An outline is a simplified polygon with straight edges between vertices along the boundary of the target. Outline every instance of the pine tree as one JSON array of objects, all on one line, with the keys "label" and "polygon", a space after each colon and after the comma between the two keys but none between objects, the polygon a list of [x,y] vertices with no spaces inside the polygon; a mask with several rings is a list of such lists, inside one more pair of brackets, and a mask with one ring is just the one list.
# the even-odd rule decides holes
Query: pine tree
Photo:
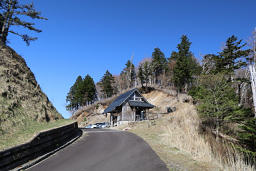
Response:
[{"label": "pine tree", "polygon": [[243,119],[242,123],[238,123],[240,124],[240,129],[241,129],[238,133],[238,138],[243,148],[239,148],[240,150],[241,151],[246,154],[245,156],[247,157],[248,161],[255,165],[256,159],[256,122],[256,118],[253,117],[255,116],[253,116],[244,118]]},{"label": "pine tree", "polygon": [[83,98],[83,95],[81,93],[83,85],[83,80],[81,76],[78,76],[73,86],[71,87],[69,92],[66,98],[66,102],[69,104],[66,106],[67,110],[71,111],[73,110],[77,110],[83,101],[82,102]]},{"label": "pine tree", "polygon": [[161,82],[160,81],[159,76],[163,74],[164,74],[165,70],[166,72],[167,66],[167,61],[164,54],[159,48],[155,48],[153,53],[152,54],[152,68],[154,75],[155,79],[155,83],[157,84]]},{"label": "pine tree", "polygon": [[177,87],[179,91],[191,82],[192,78],[193,71],[190,62],[191,62],[192,54],[190,50],[190,47],[191,43],[187,37],[188,36],[183,35],[181,38],[181,42],[177,47],[179,51],[175,54],[176,62],[173,72],[174,82]]},{"label": "pine tree", "polygon": [[124,68],[124,73],[126,74],[128,87],[130,88],[134,87],[135,83],[136,76],[135,67],[133,63],[132,63],[129,59],[125,65],[127,66]]},{"label": "pine tree", "polygon": [[100,85],[102,89],[102,91],[106,98],[113,96],[115,93],[115,87],[113,86],[114,84],[114,78],[111,73],[107,70],[103,77],[102,78],[100,82]]},{"label": "pine tree", "polygon": [[[89,77],[91,76],[87,74],[83,81],[83,89],[84,89],[82,93],[83,93],[84,97],[84,98],[83,102],[89,104],[87,103],[91,103],[95,101],[96,99],[96,89],[95,84],[92,78],[93,77]],[[86,105],[85,103],[84,105]]]},{"label": "pine tree", "polygon": [[120,76],[120,80],[121,82],[117,83],[120,85],[121,89],[124,89],[131,88],[135,86],[136,77],[136,73],[134,64],[133,64],[129,59],[125,65],[125,68],[121,71]]},{"label": "pine tree", "polygon": [[85,104],[84,101],[84,84],[83,80],[81,76],[78,76],[77,80],[75,84],[75,89],[76,87],[75,92],[75,98],[78,104],[78,107],[80,107],[84,105]]},{"label": "pine tree", "polygon": [[128,88],[129,86],[129,84],[127,80],[127,75],[124,70],[122,71],[121,71],[120,75],[120,79],[119,77],[120,81],[118,83],[120,87],[120,90],[124,90]]},{"label": "pine tree", "polygon": [[253,107],[249,108],[242,108],[242,112],[238,113],[233,113],[231,119],[237,126],[238,124],[238,128],[236,132],[235,138],[238,140],[239,140],[239,145],[241,146],[236,146],[239,151],[244,153],[247,160],[248,161],[252,163],[250,164],[256,164],[256,123],[256,118],[254,118],[254,114],[252,108]]},{"label": "pine tree", "polygon": [[176,61],[179,56],[180,55],[176,52],[174,50],[171,54],[170,58],[168,58],[168,62],[175,61]]},{"label": "pine tree", "polygon": [[68,103],[66,107],[69,111],[77,110],[79,107],[90,104],[96,100],[96,88],[93,79],[88,75],[87,74],[83,80],[81,76],[78,76],[73,86],[71,87],[69,92],[66,98],[66,102]]},{"label": "pine tree", "polygon": [[233,35],[227,39],[225,46],[222,52],[221,52],[213,58],[215,60],[216,66],[215,73],[222,72],[223,72],[227,74],[233,74],[235,70],[239,69],[245,66],[246,66],[246,61],[248,58],[250,51],[249,49],[245,50],[242,49],[247,45],[245,44],[246,43],[242,44],[242,40],[239,40]]},{"label": "pine tree", "polygon": [[36,11],[34,7],[33,3],[27,4],[22,4],[17,0],[2,0],[0,6],[0,23],[1,21],[0,27],[1,25],[0,32],[0,39],[5,45],[6,43],[8,34],[11,33],[15,35],[19,36],[25,41],[28,46],[32,40],[33,41],[37,39],[37,37],[31,37],[26,34],[21,34],[15,31],[10,29],[12,25],[13,26],[21,26],[26,29],[40,33],[42,31],[41,30],[34,27],[35,23],[30,22],[22,20],[26,17],[28,17],[32,19],[39,19],[48,20],[45,18],[40,16],[40,12]]},{"label": "pine tree", "polygon": [[66,108],[68,111],[72,111],[73,109],[78,108],[77,102],[76,104],[75,101],[75,95],[74,97],[75,91],[75,87],[74,85],[70,88],[70,92],[69,90],[67,97],[66,95],[66,104],[67,102]]},{"label": "pine tree", "polygon": [[140,65],[138,71],[138,76],[140,80],[142,87],[144,87],[145,78],[144,75],[143,67],[144,66]]},{"label": "pine tree", "polygon": [[232,121],[235,115],[240,115],[243,111],[239,105],[238,98],[235,92],[235,90],[231,85],[231,83],[227,81],[227,77],[223,74],[212,75],[202,75],[199,80],[199,85],[196,92],[197,93],[189,94],[199,101],[198,110],[200,115],[203,119],[203,124],[212,127],[216,130],[217,138],[219,134],[219,130],[225,121]]},{"label": "pine tree", "polygon": [[143,66],[144,74],[144,80],[146,85],[146,89],[149,82],[149,80],[152,75],[152,70],[149,62],[147,61],[146,61]]}]

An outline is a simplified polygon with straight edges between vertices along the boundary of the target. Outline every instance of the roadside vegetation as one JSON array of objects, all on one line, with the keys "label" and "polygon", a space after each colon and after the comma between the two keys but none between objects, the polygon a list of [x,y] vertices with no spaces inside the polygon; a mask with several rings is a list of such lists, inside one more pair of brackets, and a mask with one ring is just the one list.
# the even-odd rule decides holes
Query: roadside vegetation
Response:
[{"label": "roadside vegetation", "polygon": [[[188,94],[192,96],[195,107],[185,106],[189,109],[193,108],[191,116],[195,116],[195,118],[189,118],[189,111],[178,111],[176,119],[178,119],[177,124],[174,118],[165,123],[166,127],[162,129],[164,140],[169,147],[172,143],[177,148],[189,153],[196,160],[216,163],[216,166],[222,170],[248,170],[253,170],[256,164],[256,124],[251,83],[251,78],[249,72],[249,66],[255,65],[256,53],[255,46],[255,33],[253,33],[251,44],[239,39],[233,35],[228,37],[224,45],[218,53],[202,55],[203,60],[199,62],[190,49],[192,43],[186,35],[181,36],[181,40],[177,47],[177,51],[171,52],[170,57],[166,58],[165,54],[159,48],[155,48],[152,53],[152,57],[143,59],[137,67],[132,63],[132,58],[126,63],[124,68],[119,75],[113,76],[108,70],[101,81],[95,85],[96,90],[95,94],[95,98],[92,103],[114,96],[126,89],[130,89],[136,87],[142,87],[143,92],[149,92],[151,87],[155,87],[164,90],[176,91],[176,99],[180,99],[181,94]],[[186,127],[178,123],[192,122]],[[186,139],[179,138],[178,135],[185,136]],[[107,72],[110,76],[106,78]],[[186,115],[181,114],[186,112]],[[73,112],[77,115],[79,113]]]},{"label": "roadside vegetation", "polygon": [[[181,35],[181,41],[177,45],[177,51],[172,51],[168,57],[157,47],[153,49],[152,57],[143,59],[137,67],[133,63],[133,57],[127,61],[119,75],[114,76],[107,70],[99,82],[95,83],[89,74],[84,77],[78,76],[66,97],[67,104],[66,108],[75,114],[91,110],[90,107],[97,106],[97,101],[107,101],[125,90],[141,86],[143,91],[148,92],[150,87],[155,87],[177,91],[177,100],[181,94],[190,94],[193,98],[193,105],[181,104],[177,106],[179,110],[171,115],[156,121],[155,125],[149,125],[145,132],[141,131],[140,127],[135,127],[132,131],[145,138],[161,156],[168,155],[162,158],[167,162],[173,158],[167,156],[178,152],[189,154],[191,159],[200,162],[198,167],[211,168],[217,167],[223,170],[254,170],[256,165],[256,112],[253,103],[254,96],[248,66],[255,66],[256,58],[256,31],[252,37],[252,43],[248,44],[233,35],[227,38],[225,44],[217,54],[205,54],[202,61],[198,61],[196,57],[190,49],[192,43],[186,35]],[[7,148],[30,140],[34,135],[43,130],[68,124],[73,121],[60,119],[60,117],[52,115],[52,119],[58,120],[49,122],[51,118],[43,116],[41,120],[25,114],[24,107],[20,103],[22,98],[10,102],[6,99],[13,99],[13,95],[17,95],[16,88],[8,88],[8,92],[1,92],[0,107],[0,149]],[[18,0],[5,0],[0,2],[0,44],[7,45],[9,33],[19,36],[28,45],[37,38],[21,33],[25,29],[39,33],[41,32],[31,20],[37,19],[46,20],[34,7],[33,3],[22,3]],[[15,76],[20,75],[22,66],[19,71],[11,73],[14,78],[4,82],[24,83],[23,77],[19,77],[21,81]],[[35,89],[39,88],[33,77],[30,85]],[[170,153],[166,153],[157,147],[170,148]],[[18,30],[16,26],[22,26],[24,29]],[[9,62],[5,62],[9,68],[11,66]],[[53,113],[57,113],[52,105]],[[86,114],[81,119],[85,121]],[[33,97],[39,97],[36,93]],[[206,163],[204,167],[201,162]],[[32,98],[28,95],[27,99]],[[20,65],[12,65],[15,67]]]},{"label": "roadside vegetation", "polygon": [[60,119],[55,121],[47,122],[38,122],[28,118],[22,118],[25,120],[20,125],[16,127],[12,130],[11,129],[7,132],[5,134],[1,134],[0,143],[0,150],[2,150],[19,145],[25,143],[29,141],[41,131],[42,131],[58,127],[66,125],[71,123],[75,121],[68,119]]},{"label": "roadside vegetation", "polygon": [[[201,124],[202,132],[206,134],[211,133],[215,134],[217,143],[221,142],[222,144],[226,144],[228,149],[237,152],[236,154],[228,156],[226,160],[237,161],[236,156],[240,155],[244,162],[250,165],[256,165],[256,127],[255,112],[252,103],[252,96],[250,82],[250,77],[246,77],[247,66],[252,63],[255,54],[251,54],[251,49],[245,48],[246,44],[239,40],[234,35],[227,39],[225,46],[222,51],[216,55],[214,54],[205,55],[203,63],[203,72],[194,80],[193,87],[190,89],[189,93],[194,99],[197,104],[197,109],[202,122]],[[239,76],[239,72],[245,74]]]},{"label": "roadside vegetation", "polygon": [[[236,152],[230,143],[225,142],[226,137],[221,137],[217,142],[216,135],[211,132],[203,133],[202,134],[201,121],[196,108],[191,102],[189,103],[177,102],[175,96],[170,96],[166,98],[170,101],[174,101],[173,105],[178,109],[174,112],[169,114],[163,114],[161,118],[151,121],[144,121],[127,125],[121,125],[118,129],[127,130],[136,134],[144,139],[167,165],[170,170],[194,170],[192,171],[207,170],[211,171],[220,170],[246,170],[251,171],[255,170],[255,167],[247,163],[237,150]],[[157,99],[158,103],[165,103],[165,99],[159,100],[158,96],[161,97],[166,93],[160,92],[153,92],[154,97],[149,98],[149,101]],[[186,95],[182,94],[183,99],[187,99]]]}]

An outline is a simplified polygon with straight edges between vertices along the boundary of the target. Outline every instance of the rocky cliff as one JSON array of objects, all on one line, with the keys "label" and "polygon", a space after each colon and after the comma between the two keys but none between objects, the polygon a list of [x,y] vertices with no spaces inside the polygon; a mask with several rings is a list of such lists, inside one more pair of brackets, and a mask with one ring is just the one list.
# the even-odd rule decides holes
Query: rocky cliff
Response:
[{"label": "rocky cliff", "polygon": [[12,130],[21,125],[28,124],[28,121],[48,122],[54,120],[60,119],[62,117],[57,111],[48,98],[42,91],[36,80],[34,75],[26,64],[25,60],[9,47],[0,44],[0,134],[8,133]]}]

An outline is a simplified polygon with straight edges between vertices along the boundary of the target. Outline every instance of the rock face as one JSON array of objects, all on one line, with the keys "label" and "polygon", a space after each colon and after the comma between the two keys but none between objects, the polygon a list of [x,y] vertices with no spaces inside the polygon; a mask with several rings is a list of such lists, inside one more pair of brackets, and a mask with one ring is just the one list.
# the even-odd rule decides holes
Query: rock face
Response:
[{"label": "rock face", "polygon": [[26,64],[25,60],[9,47],[0,45],[0,134],[5,132],[9,129],[17,126],[24,123],[29,120],[41,122],[47,122],[59,119],[63,117],[57,112],[57,111],[48,98],[42,91],[36,80],[34,75],[31,71]]}]

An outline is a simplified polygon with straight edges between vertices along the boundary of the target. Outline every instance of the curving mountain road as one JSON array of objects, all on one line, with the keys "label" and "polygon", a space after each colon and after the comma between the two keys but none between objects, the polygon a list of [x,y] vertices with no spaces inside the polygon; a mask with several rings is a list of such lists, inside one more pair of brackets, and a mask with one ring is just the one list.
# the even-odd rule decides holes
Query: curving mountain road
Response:
[{"label": "curving mountain road", "polygon": [[34,171],[101,171],[167,171],[168,169],[164,163],[156,154],[146,142],[139,137],[134,134],[128,132],[111,130],[97,129],[93,129],[85,131],[88,133],[83,136],[76,142],[68,146],[47,159],[32,167],[27,170]]}]

